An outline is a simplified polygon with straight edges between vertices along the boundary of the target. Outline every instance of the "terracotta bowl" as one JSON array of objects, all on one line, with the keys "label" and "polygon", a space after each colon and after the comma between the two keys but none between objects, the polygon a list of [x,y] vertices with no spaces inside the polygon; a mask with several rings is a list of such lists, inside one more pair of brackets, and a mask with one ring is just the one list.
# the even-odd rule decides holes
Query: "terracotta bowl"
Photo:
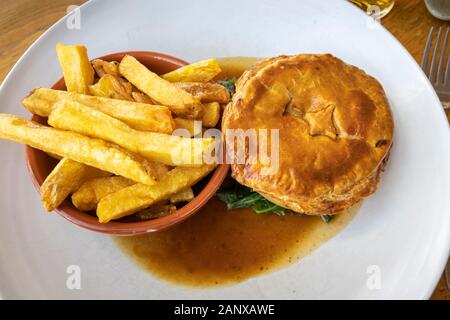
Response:
[{"label": "terracotta bowl", "polygon": [[[120,235],[136,235],[160,230],[174,225],[188,218],[199,210],[215,193],[220,186],[227,174],[229,165],[221,164],[209,175],[194,186],[195,198],[173,213],[166,216],[150,220],[142,221],[132,217],[127,217],[114,221],[106,223],[99,223],[94,211],[90,213],[80,211],[74,207],[69,196],[55,211],[71,222],[84,228],[101,233]],[[139,51],[130,51],[111,54],[99,58],[108,61],[120,61],[125,54],[132,55],[154,72],[161,74],[171,71],[182,66],[187,65],[185,61],[163,54],[153,52]],[[38,190],[40,186],[58,162],[42,151],[26,146],[26,157],[28,169],[34,184]],[[66,90],[63,78],[62,77],[52,87],[53,89]],[[42,124],[47,124],[47,119],[39,116],[33,115],[32,120],[36,121]]]}]

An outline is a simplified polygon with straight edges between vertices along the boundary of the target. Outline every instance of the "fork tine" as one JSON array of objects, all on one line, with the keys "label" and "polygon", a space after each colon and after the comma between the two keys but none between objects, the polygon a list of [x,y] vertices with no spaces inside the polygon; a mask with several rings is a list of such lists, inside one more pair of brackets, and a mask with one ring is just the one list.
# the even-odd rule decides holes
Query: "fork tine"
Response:
[{"label": "fork tine", "polygon": [[436,83],[443,83],[443,71],[444,67],[445,53],[447,45],[448,36],[449,32],[449,28],[447,27],[444,38],[444,41],[442,47],[440,58],[437,74],[436,81]]},{"label": "fork tine", "polygon": [[427,73],[426,71],[430,52],[433,35],[434,31],[434,27],[431,27],[426,44],[422,61],[422,70],[426,73]]},{"label": "fork tine", "polygon": [[449,84],[450,82],[450,52],[447,58],[447,61],[445,74],[444,79],[444,84]]},{"label": "fork tine", "polygon": [[437,62],[437,58],[439,50],[442,27],[440,27],[437,35],[435,46],[431,63],[429,78],[432,83],[435,81],[435,77]]},{"label": "fork tine", "polygon": [[[444,85],[450,85],[450,52],[447,57],[447,62],[444,77]],[[450,28],[448,26],[447,31],[448,32],[449,32]]]}]

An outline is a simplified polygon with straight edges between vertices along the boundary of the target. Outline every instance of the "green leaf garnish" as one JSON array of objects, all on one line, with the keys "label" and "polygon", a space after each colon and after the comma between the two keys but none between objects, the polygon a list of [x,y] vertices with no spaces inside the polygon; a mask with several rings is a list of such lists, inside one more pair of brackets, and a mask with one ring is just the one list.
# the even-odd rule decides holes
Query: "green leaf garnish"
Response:
[{"label": "green leaf garnish", "polygon": [[231,97],[234,95],[235,91],[235,85],[237,81],[237,79],[238,78],[234,77],[230,79],[226,79],[220,80],[217,82],[219,83],[225,87],[228,91]]},{"label": "green leaf garnish", "polygon": [[265,198],[261,195],[251,189],[236,183],[233,187],[220,189],[216,194],[216,196],[227,204],[228,209],[247,208],[251,208],[258,214],[275,213],[279,215],[284,215],[286,210],[286,209],[273,203]]},{"label": "green leaf garnish", "polygon": [[[232,185],[227,187],[222,187],[216,194],[217,197],[226,203],[228,209],[247,208],[251,208],[258,214],[267,214],[274,213],[280,216],[284,216],[289,210],[273,203],[265,198],[260,194],[247,187],[243,186],[235,181]],[[333,216],[327,215],[320,215],[321,219],[326,223],[328,223],[332,220]]]}]

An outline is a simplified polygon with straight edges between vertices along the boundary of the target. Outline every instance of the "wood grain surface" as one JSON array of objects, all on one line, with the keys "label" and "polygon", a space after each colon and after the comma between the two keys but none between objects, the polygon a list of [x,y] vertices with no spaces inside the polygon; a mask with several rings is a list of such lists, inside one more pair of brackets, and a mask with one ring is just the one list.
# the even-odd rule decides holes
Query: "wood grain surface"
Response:
[{"label": "wood grain surface", "polygon": [[[0,7],[0,49],[0,81],[2,82],[9,71],[27,48],[47,29],[59,19],[66,14],[68,6],[83,4],[84,0],[21,0],[7,1],[3,0]],[[420,63],[426,40],[431,26],[450,26],[450,23],[438,20],[429,14],[422,0],[396,0],[395,5],[389,15],[382,19],[382,23],[406,48],[416,60]],[[450,299],[450,292],[446,287],[443,276],[432,298],[437,299]]]}]

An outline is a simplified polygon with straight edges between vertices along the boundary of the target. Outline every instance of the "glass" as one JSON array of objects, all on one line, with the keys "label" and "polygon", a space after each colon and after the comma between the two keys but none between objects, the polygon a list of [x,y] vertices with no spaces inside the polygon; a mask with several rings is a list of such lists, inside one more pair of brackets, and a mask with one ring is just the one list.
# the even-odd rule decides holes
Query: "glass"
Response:
[{"label": "glass", "polygon": [[424,1],[429,12],[435,17],[442,20],[450,21],[450,1],[446,0],[426,0]]},{"label": "glass", "polygon": [[354,3],[365,11],[369,13],[373,13],[375,7],[378,7],[380,11],[377,15],[377,18],[382,18],[388,14],[394,6],[395,0],[350,0],[350,2]]}]

